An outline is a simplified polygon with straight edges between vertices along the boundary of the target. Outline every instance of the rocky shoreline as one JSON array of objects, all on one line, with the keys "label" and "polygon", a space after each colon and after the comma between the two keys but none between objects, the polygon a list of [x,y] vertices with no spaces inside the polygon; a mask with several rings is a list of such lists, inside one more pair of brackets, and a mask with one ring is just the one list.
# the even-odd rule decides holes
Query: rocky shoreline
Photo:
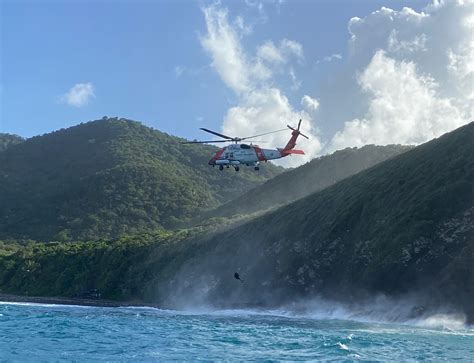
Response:
[{"label": "rocky shoreline", "polygon": [[115,301],[116,300],[96,299],[71,298],[61,297],[50,297],[30,296],[6,294],[0,293],[0,302],[32,303],[44,304],[70,305],[104,307],[118,307],[141,306],[160,308],[157,305],[149,303],[135,301],[131,302]]}]

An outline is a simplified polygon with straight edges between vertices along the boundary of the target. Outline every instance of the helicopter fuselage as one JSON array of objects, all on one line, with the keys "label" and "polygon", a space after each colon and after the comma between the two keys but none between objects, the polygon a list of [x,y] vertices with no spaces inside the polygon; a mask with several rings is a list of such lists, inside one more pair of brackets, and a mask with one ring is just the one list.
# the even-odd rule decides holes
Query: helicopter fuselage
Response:
[{"label": "helicopter fuselage", "polygon": [[220,170],[233,166],[238,172],[240,165],[254,166],[255,170],[259,170],[259,162],[277,159],[293,154],[304,155],[304,150],[294,150],[297,139],[300,135],[308,139],[308,137],[300,132],[301,119],[300,118],[297,128],[287,125],[288,128],[292,130],[291,137],[287,143],[283,148],[271,149],[261,149],[258,145],[239,143],[244,140],[249,140],[253,138],[277,132],[283,131],[286,129],[268,132],[243,138],[239,137],[232,137],[204,128],[200,129],[204,131],[220,137],[226,140],[206,141],[199,141],[183,142],[187,144],[217,143],[222,142],[236,142],[218,150],[211,160],[207,163],[213,167],[218,166]]},{"label": "helicopter fuselage", "polygon": [[277,149],[261,149],[258,145],[238,144],[233,144],[222,148],[221,148],[209,162],[209,165],[216,166],[236,166],[240,165],[253,166],[258,166],[259,163],[270,160],[278,159],[288,155]]}]

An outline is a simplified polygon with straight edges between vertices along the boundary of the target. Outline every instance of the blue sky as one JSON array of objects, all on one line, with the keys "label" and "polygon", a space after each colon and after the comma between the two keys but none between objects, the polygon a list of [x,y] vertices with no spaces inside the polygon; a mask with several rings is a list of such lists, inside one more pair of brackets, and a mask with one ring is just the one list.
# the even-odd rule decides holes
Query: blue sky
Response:
[{"label": "blue sky", "polygon": [[[212,43],[225,41],[230,33],[247,68],[261,58],[271,74],[252,86],[252,91],[277,90],[296,116],[302,114],[302,98],[306,95],[319,103],[308,124],[319,143],[313,154],[320,153],[347,121],[366,118],[372,100],[354,101],[364,97],[359,75],[375,61],[376,46],[365,51],[364,44],[377,41],[373,36],[377,31],[369,27],[388,14],[369,15],[385,6],[397,12],[395,16],[403,17],[402,8],[408,5],[416,14],[427,13],[432,17],[445,10],[438,4],[436,9],[426,9],[430,1],[261,1],[257,0],[221,2],[191,1],[23,1],[1,0],[1,91],[0,132],[13,133],[28,137],[105,116],[116,116],[134,119],[166,132],[188,138],[203,138],[200,127],[244,134],[263,131],[257,126],[246,129],[236,120],[252,108],[264,107],[248,100],[254,93],[243,94],[226,81],[226,73],[232,59],[221,59]],[[421,62],[407,47],[399,47],[398,55],[386,53],[386,58],[395,60],[394,67],[401,70],[404,62]],[[288,56],[276,67],[274,59],[257,57],[258,50],[265,44]],[[368,30],[357,35],[359,43],[351,45],[350,18],[358,17]],[[428,30],[434,26],[427,24],[418,39],[415,31],[406,40],[395,38],[399,45],[414,44],[414,39],[431,40]],[[66,94],[77,84],[86,93],[73,100]],[[284,124],[282,117],[278,116],[274,124],[262,123],[262,128]],[[283,48],[284,41],[301,47],[301,55],[293,48]],[[390,33],[392,37],[404,31],[394,23]],[[416,74],[420,76],[424,67],[422,63],[416,63]],[[429,73],[442,87],[444,81]],[[347,102],[347,107],[338,106],[339,99]],[[356,57],[358,49],[367,56]],[[214,29],[210,28],[213,21],[220,24]],[[388,34],[384,24],[381,34]],[[381,65],[388,64],[382,55]],[[253,118],[252,125],[260,122]],[[411,54],[408,58],[401,50]]]}]

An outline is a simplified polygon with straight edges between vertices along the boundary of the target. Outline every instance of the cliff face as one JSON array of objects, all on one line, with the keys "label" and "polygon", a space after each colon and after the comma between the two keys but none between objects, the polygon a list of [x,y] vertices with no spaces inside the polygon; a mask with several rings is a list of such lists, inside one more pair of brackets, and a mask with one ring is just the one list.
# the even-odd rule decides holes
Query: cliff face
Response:
[{"label": "cliff face", "polygon": [[[345,300],[366,294],[382,293],[394,296],[417,293],[423,303],[435,306],[452,306],[465,311],[473,318],[472,303],[474,299],[474,231],[473,215],[474,197],[474,122],[452,132],[375,166],[323,190],[235,228],[200,242],[198,251],[170,281],[161,285],[165,296],[171,296],[171,304],[196,299],[210,303],[225,304],[254,303],[275,304],[292,301],[299,297],[325,296]],[[232,277],[236,270],[246,280],[244,284],[235,284]]]}]

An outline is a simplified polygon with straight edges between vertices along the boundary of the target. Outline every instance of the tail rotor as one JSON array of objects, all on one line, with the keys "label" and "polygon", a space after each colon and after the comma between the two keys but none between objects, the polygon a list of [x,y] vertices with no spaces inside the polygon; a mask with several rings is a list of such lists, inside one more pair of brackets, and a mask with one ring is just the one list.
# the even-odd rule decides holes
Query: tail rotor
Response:
[{"label": "tail rotor", "polygon": [[298,123],[298,125],[296,129],[289,125],[287,125],[288,128],[292,130],[293,130],[293,135],[300,135],[306,138],[307,139],[309,139],[309,137],[305,135],[300,132],[300,127],[302,120],[301,118]]}]

